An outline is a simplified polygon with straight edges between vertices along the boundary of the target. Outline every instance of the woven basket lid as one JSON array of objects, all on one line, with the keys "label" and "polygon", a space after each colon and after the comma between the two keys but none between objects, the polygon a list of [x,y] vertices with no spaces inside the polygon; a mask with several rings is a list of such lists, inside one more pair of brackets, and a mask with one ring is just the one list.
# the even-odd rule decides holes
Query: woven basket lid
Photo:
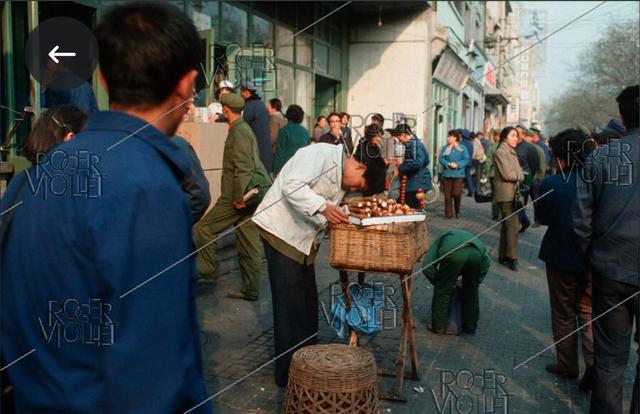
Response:
[{"label": "woven basket lid", "polygon": [[355,391],[370,386],[377,381],[377,370],[374,356],[368,351],[362,348],[349,346],[341,344],[324,344],[304,347],[295,352],[293,356],[288,379],[311,389],[327,392],[344,392]]}]

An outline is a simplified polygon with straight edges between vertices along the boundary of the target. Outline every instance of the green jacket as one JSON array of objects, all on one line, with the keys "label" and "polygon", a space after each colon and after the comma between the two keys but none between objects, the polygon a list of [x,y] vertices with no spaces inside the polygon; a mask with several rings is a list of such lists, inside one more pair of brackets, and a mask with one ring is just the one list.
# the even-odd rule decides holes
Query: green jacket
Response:
[{"label": "green jacket", "polygon": [[491,143],[486,152],[486,159],[483,168],[482,175],[491,178],[495,177],[495,171],[493,167],[493,159],[495,152],[498,147],[498,142],[493,142],[495,143]]},{"label": "green jacket", "polygon": [[547,168],[546,157],[544,151],[539,145],[533,145],[536,150],[538,155],[539,162],[539,166],[537,170],[534,175],[534,182],[538,182],[542,181],[545,177],[546,173],[546,166]]},{"label": "green jacket", "polygon": [[248,185],[252,177],[256,171],[261,170],[262,174],[269,177],[260,159],[256,138],[249,125],[241,118],[232,123],[224,145],[221,191],[220,200],[240,203],[247,190]]},{"label": "green jacket", "polygon": [[[478,279],[481,283],[488,271],[491,265],[491,261],[490,256],[483,244],[478,238],[473,239],[473,235],[467,231],[454,229],[446,232],[436,239],[432,244],[423,259],[423,273],[432,283],[438,279],[438,269],[441,261],[435,262],[448,253],[453,250],[464,244],[469,244],[475,247],[482,253],[481,272]],[[449,255],[455,259],[455,252]]]},{"label": "green jacket", "polygon": [[284,165],[296,152],[299,149],[310,144],[310,138],[308,130],[301,125],[291,122],[290,122],[279,130],[276,145],[273,167],[272,169],[274,173],[278,173]]}]

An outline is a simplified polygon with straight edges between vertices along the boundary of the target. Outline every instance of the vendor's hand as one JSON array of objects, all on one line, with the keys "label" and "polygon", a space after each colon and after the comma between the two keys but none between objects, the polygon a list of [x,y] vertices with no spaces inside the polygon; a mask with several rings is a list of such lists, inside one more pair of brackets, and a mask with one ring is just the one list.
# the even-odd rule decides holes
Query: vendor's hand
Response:
[{"label": "vendor's hand", "polygon": [[327,219],[331,224],[349,223],[348,217],[341,207],[333,204],[327,203],[325,209],[322,213]]},{"label": "vendor's hand", "polygon": [[246,204],[243,202],[239,203],[235,202],[233,204],[235,209],[239,210],[242,209],[246,208]]}]

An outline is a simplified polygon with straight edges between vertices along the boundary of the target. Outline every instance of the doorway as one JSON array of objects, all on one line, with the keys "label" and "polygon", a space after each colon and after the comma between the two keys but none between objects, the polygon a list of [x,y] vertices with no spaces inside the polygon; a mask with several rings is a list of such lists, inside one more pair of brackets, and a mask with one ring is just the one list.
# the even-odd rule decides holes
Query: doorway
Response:
[{"label": "doorway", "polygon": [[314,117],[314,122],[316,117],[323,115],[327,116],[330,113],[336,111],[337,95],[340,82],[327,77],[315,74],[315,101],[314,108],[315,112]]}]

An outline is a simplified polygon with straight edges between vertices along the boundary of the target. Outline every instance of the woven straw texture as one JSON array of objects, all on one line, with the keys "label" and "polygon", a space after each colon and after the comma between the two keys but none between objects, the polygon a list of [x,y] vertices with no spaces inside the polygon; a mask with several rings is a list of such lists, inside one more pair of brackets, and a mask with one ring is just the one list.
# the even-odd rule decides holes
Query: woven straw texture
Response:
[{"label": "woven straw texture", "polygon": [[350,224],[331,225],[330,265],[335,268],[352,271],[369,271],[385,273],[404,274],[411,273],[413,266],[424,254],[427,250],[428,246],[426,222],[413,222],[409,223],[400,223],[372,226],[358,226]]},{"label": "woven straw texture", "polygon": [[338,344],[326,344],[309,346],[296,351],[293,357],[289,372],[289,379],[283,409],[283,414],[314,414],[318,413],[345,414],[349,413],[378,414],[377,370],[374,356],[369,352],[361,348]]}]

